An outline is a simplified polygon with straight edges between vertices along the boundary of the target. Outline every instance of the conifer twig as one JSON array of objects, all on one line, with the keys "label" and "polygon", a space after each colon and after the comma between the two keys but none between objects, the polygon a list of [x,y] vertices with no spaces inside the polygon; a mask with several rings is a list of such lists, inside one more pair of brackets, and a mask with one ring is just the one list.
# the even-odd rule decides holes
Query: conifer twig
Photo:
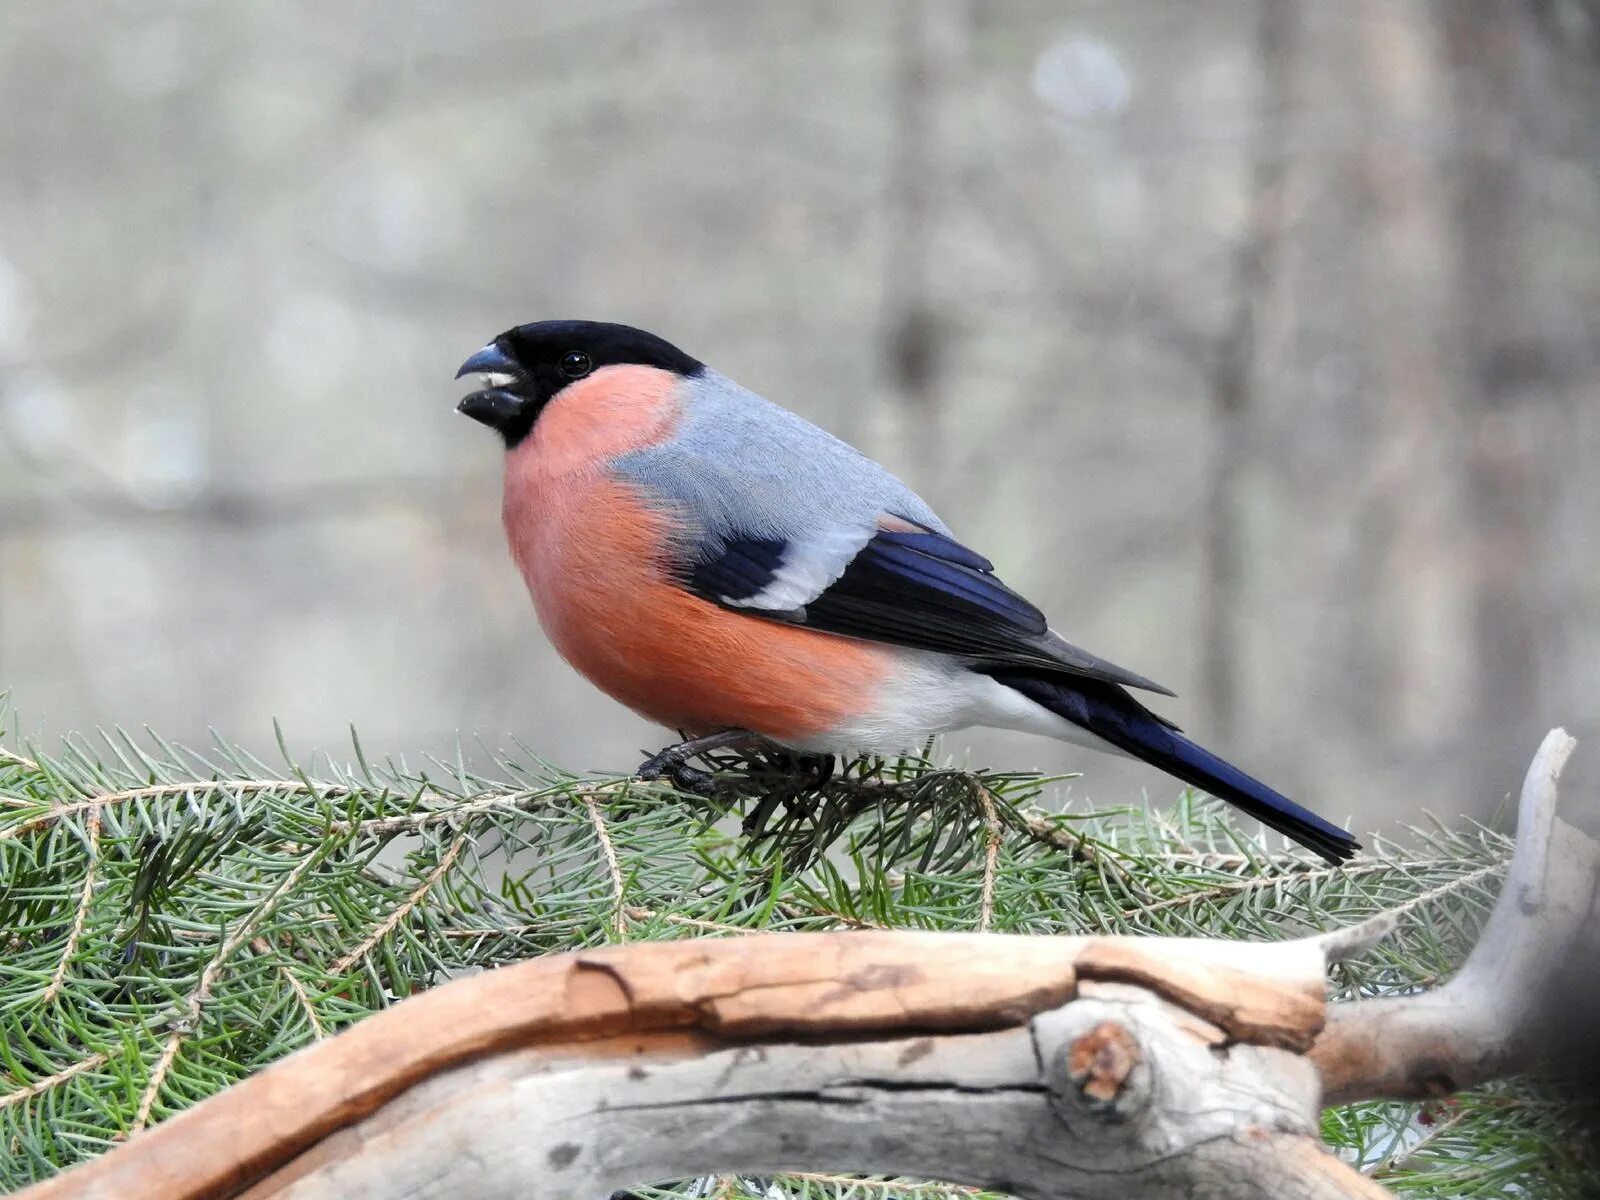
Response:
[{"label": "conifer twig", "polygon": [[64,819],[91,811],[103,811],[108,807],[133,802],[179,796],[195,796],[218,792],[242,795],[266,791],[313,794],[326,798],[348,794],[349,789],[334,784],[321,788],[298,781],[249,779],[214,779],[216,780],[151,785],[89,796],[81,800],[60,804],[30,819],[0,829],[0,842],[11,840],[45,829]]},{"label": "conifer twig", "polygon": [[172,1029],[142,1094],[128,1136],[140,1132],[149,1122],[154,1106],[184,1039],[197,1030],[205,1007],[219,978],[235,951],[254,937],[259,923],[267,918],[278,904],[321,859],[322,853],[308,855],[256,905],[252,912],[242,919],[200,973],[199,981],[181,1010],[171,1018]]},{"label": "conifer twig", "polygon": [[984,812],[984,852],[980,899],[979,919],[977,927],[980,932],[989,930],[992,924],[994,912],[994,894],[998,857],[1001,844],[1001,831],[993,795],[985,785],[978,781],[976,791]]},{"label": "conifer twig", "polygon": [[39,768],[37,763],[31,759],[0,746],[0,762],[8,763],[31,772],[37,772]]},{"label": "conifer twig", "polygon": [[[1358,954],[1398,929],[1407,917],[1420,908],[1465,888],[1475,886],[1487,879],[1506,872],[1508,863],[1497,860],[1426,890],[1397,905],[1354,925],[1343,927],[1326,935],[1322,939],[1330,961],[1338,961]],[[1354,874],[1358,868],[1344,867],[1345,872]]]},{"label": "conifer twig", "polygon": [[335,976],[344,975],[350,968],[363,959],[418,906],[451,868],[470,840],[467,834],[462,833],[455,838],[435,866],[416,888],[384,918],[367,938],[332,964],[328,970]]},{"label": "conifer twig", "polygon": [[[328,1035],[318,1016],[309,996],[287,962],[279,961],[276,965],[278,971],[292,991],[311,1028],[314,1039],[320,1041]],[[252,940],[252,948],[259,954],[267,958],[274,958],[272,946],[265,938],[258,937]]]},{"label": "conifer twig", "polygon": [[1066,852],[1075,860],[1099,869],[1116,882],[1119,887],[1130,894],[1149,894],[1110,854],[1102,853],[1088,836],[1064,829],[1057,823],[1036,814],[1023,814],[1024,829],[1029,836],[1043,844]]},{"label": "conifer twig", "polygon": [[45,1093],[79,1075],[105,1065],[110,1059],[109,1053],[99,1052],[88,1056],[61,1070],[36,1080],[24,1087],[0,1095],[0,1109],[19,1104]]},{"label": "conifer twig", "polygon": [[[893,1196],[909,1185],[906,1180],[877,1180],[855,1176],[812,1172],[793,1172],[785,1178],[805,1183],[815,1183],[867,1194]],[[933,1200],[943,1200],[979,1196],[983,1189],[949,1184],[918,1183],[913,1185],[918,1193]]]},{"label": "conifer twig", "polygon": [[61,993],[72,961],[77,951],[90,910],[99,860],[99,848],[101,821],[99,810],[94,809],[86,822],[87,838],[86,856],[87,860],[77,908],[69,933],[50,981],[39,1001],[41,1007],[51,1005]]},{"label": "conifer twig", "polygon": [[808,897],[801,897],[785,903],[778,909],[786,916],[806,915],[826,918],[845,928],[865,930],[892,928],[887,924],[856,915],[843,913],[816,903]]},{"label": "conifer twig", "polygon": [[664,913],[651,909],[634,906],[627,906],[622,910],[629,919],[641,922],[658,919],[670,924],[711,933],[735,935],[749,933],[748,928],[671,913]]},{"label": "conifer twig", "polygon": [[[334,830],[362,837],[383,837],[420,832],[430,826],[442,823],[457,825],[476,816],[497,811],[512,812],[528,812],[542,807],[570,803],[573,797],[570,791],[559,788],[489,791],[466,798],[445,793],[433,793],[446,804],[437,809],[423,809],[402,815],[334,825]],[[610,785],[602,782],[591,785],[593,790],[606,791]]]},{"label": "conifer twig", "polygon": [[583,804],[603,854],[610,880],[613,903],[612,921],[616,938],[622,940],[626,934],[625,880],[619,863],[616,849],[608,832],[597,802],[593,794],[586,791],[583,796]]}]

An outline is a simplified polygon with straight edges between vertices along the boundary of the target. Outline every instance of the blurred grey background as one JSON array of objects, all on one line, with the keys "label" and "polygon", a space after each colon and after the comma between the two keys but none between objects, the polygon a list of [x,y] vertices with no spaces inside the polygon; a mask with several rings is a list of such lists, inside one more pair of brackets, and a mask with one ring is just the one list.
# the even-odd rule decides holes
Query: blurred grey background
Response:
[{"label": "blurred grey background", "polygon": [[[497,443],[453,411],[461,358],[507,325],[556,315],[620,320],[648,327],[887,461],[1080,643],[1180,690],[1165,710],[1198,736],[1327,814],[1388,831],[1401,819],[1490,815],[1551,723],[1589,739],[1568,779],[1600,780],[1600,7],[1591,0],[1244,0],[747,4],[741,0],[137,3],[10,0],[0,8],[0,672],[33,737],[117,724],[204,742],[208,725],[265,753],[276,716],[296,748],[342,747],[352,721],[370,754],[450,752],[456,736],[522,740],[571,769],[627,769],[665,736],[588,688],[545,644],[500,540]],[[1083,769],[1078,801],[1171,800],[1178,786],[1151,771],[1029,738],[973,733],[947,738],[946,751],[999,766]]]}]

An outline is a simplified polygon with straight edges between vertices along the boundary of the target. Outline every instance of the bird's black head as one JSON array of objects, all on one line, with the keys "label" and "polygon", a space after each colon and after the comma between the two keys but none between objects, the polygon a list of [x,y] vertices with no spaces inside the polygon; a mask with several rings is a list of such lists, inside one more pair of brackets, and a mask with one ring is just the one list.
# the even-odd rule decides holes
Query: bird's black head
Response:
[{"label": "bird's black head", "polygon": [[501,334],[463,363],[456,375],[482,374],[485,387],[462,398],[457,410],[500,432],[509,450],[526,437],[546,404],[567,386],[605,367],[626,364],[651,366],[689,377],[702,370],[704,365],[659,337],[639,329],[619,324],[573,320],[553,320],[518,326]]}]

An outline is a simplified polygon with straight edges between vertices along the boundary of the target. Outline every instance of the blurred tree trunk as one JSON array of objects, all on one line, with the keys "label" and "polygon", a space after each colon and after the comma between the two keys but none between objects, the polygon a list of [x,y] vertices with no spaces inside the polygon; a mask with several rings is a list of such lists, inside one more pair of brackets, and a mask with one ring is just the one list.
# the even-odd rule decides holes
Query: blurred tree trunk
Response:
[{"label": "blurred tree trunk", "polygon": [[1541,718],[1538,650],[1540,542],[1548,514],[1538,489],[1541,476],[1540,429],[1551,425],[1547,402],[1554,393],[1549,348],[1538,335],[1526,333],[1530,298],[1529,264],[1519,250],[1519,236],[1528,217],[1523,179],[1536,146],[1530,144],[1539,116],[1528,108],[1528,72],[1540,69],[1532,8],[1499,0],[1452,0],[1440,7],[1441,30],[1452,70],[1455,245],[1454,264],[1461,369],[1457,375],[1462,426],[1462,499],[1467,530],[1473,650],[1470,728],[1478,776],[1500,796],[1514,783],[1496,757],[1526,740]]},{"label": "blurred tree trunk", "polygon": [[1449,320],[1447,270],[1450,212],[1440,197],[1442,171],[1427,138],[1449,98],[1430,16],[1414,6],[1369,0],[1360,9],[1356,49],[1367,86],[1362,91],[1363,136],[1353,207],[1358,214],[1358,336],[1368,348],[1375,408],[1352,469],[1351,550],[1342,572],[1350,620],[1343,646],[1350,718],[1363,739],[1389,749],[1407,737],[1436,745],[1450,741],[1464,714],[1457,699],[1462,572],[1449,524],[1453,475],[1445,437],[1453,419],[1441,335]]},{"label": "blurred tree trunk", "polygon": [[[1537,124],[1538,146],[1550,164],[1543,177],[1555,181],[1558,201],[1560,237],[1541,237],[1535,244],[1558,246],[1563,274],[1542,271],[1538,327],[1558,339],[1557,378],[1551,388],[1544,452],[1550,477],[1561,481],[1545,499],[1548,506],[1541,594],[1545,612],[1540,629],[1541,690],[1547,712],[1572,712],[1574,731],[1590,740],[1600,736],[1600,703],[1596,697],[1594,660],[1600,632],[1600,573],[1594,569],[1595,517],[1600,508],[1600,405],[1595,402],[1600,371],[1600,284],[1577,249],[1600,242],[1600,0],[1536,0],[1537,44],[1550,69],[1520,84],[1537,92],[1522,103]],[[1590,755],[1577,757],[1572,774],[1586,793],[1600,798],[1600,762]],[[1573,279],[1582,279],[1590,302],[1572,302],[1567,292]],[[1534,215],[1542,223],[1553,222],[1549,209]],[[1599,805],[1592,828],[1600,832]]]},{"label": "blurred tree trunk", "polygon": [[1293,0],[1261,0],[1257,16],[1256,47],[1261,84],[1251,158],[1245,223],[1233,259],[1231,309],[1214,357],[1209,381],[1212,451],[1206,508],[1203,574],[1200,681],[1208,726],[1223,743],[1232,740],[1240,724],[1241,627],[1246,603],[1246,514],[1243,494],[1250,460],[1256,448],[1255,415],[1261,315],[1271,295],[1283,238],[1285,185],[1289,167],[1298,51],[1299,11]]},{"label": "blurred tree trunk", "polygon": [[892,140],[886,203],[888,216],[884,269],[884,362],[890,384],[906,405],[907,447],[914,462],[941,462],[938,380],[946,354],[947,321],[933,296],[933,243],[939,218],[937,198],[949,189],[953,177],[943,151],[940,123],[942,101],[957,84],[969,37],[970,13],[965,2],[931,5],[915,0],[901,0],[893,25],[895,70],[892,79]]}]

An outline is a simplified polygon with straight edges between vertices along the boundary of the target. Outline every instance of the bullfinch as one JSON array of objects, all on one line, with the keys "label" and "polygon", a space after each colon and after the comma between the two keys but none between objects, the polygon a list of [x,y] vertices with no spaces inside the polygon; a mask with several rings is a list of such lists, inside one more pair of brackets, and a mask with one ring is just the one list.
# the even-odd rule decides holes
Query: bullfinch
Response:
[{"label": "bullfinch", "polygon": [[460,401],[459,411],[496,430],[506,443],[503,526],[543,627],[562,656],[603,691],[653,721],[699,736],[683,746],[696,751],[758,736],[800,753],[893,753],[920,745],[933,735],[975,725],[1021,730],[1132,756],[1223,799],[1335,863],[1360,849],[1352,836],[1212,754],[1135,699],[1128,688],[1173,695],[1158,684],[1070,644],[1050,629],[1042,611],[998,579],[989,560],[960,542],[923,500],[880,465],[811,423],[742,387],[656,335],[621,324],[556,319],[511,328],[467,359],[457,375],[481,375],[483,386]]}]

